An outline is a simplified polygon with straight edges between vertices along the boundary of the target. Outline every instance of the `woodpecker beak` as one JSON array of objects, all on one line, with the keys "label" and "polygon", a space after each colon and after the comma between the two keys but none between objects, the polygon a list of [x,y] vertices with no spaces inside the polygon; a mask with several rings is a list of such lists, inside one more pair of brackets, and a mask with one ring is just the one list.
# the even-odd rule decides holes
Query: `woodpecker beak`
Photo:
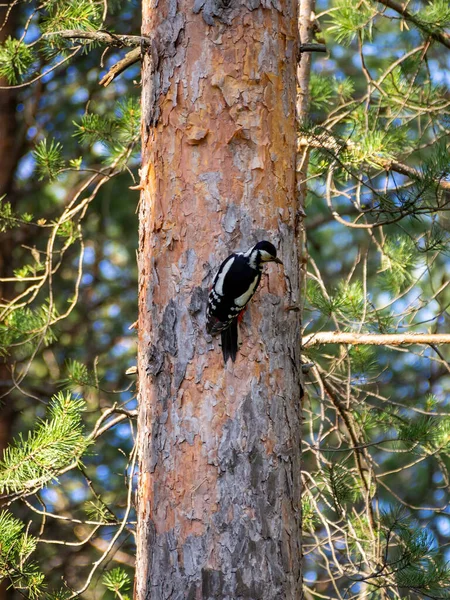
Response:
[{"label": "woodpecker beak", "polygon": [[279,258],[275,258],[274,257],[273,262],[275,262],[279,264],[283,265],[283,263]]}]

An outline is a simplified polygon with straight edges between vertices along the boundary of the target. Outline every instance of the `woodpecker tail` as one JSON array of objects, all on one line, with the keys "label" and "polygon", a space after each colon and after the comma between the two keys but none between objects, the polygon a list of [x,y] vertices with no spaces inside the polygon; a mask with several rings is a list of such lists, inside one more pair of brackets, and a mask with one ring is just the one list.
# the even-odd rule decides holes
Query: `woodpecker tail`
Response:
[{"label": "woodpecker tail", "polygon": [[226,329],[222,330],[221,335],[222,349],[225,365],[230,357],[234,363],[236,358],[238,347],[238,319],[234,318]]}]

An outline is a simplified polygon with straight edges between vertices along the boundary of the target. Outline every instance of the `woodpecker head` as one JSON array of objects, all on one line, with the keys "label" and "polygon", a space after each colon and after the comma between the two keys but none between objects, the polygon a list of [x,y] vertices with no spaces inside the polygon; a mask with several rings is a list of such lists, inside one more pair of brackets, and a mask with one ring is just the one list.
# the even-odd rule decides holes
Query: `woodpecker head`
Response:
[{"label": "woodpecker head", "polygon": [[281,260],[276,256],[277,252],[273,244],[267,241],[261,241],[256,244],[249,252],[250,260],[250,264],[255,268],[262,268],[263,264],[269,262],[275,262],[279,264],[283,264]]}]

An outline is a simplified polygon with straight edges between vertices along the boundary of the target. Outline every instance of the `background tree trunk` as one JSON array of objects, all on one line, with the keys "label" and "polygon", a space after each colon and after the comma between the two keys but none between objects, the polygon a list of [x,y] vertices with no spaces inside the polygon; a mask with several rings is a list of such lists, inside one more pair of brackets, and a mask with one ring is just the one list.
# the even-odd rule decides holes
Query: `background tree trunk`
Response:
[{"label": "background tree trunk", "polygon": [[[2,162],[2,167],[0,170],[0,197],[10,192],[17,165],[18,156],[16,107],[17,103],[17,89],[0,89],[0,155]],[[12,10],[5,23],[5,17],[10,9],[7,3],[0,6],[0,43],[2,43],[10,36],[14,35],[16,11]],[[0,86],[7,87],[7,82],[4,78],[0,77]]]},{"label": "background tree trunk", "polygon": [[[17,89],[0,89],[0,165],[0,199],[7,194],[6,200],[14,207],[15,200],[11,192],[18,159],[16,110],[17,104]],[[0,356],[0,459],[2,458],[5,450],[11,438],[11,429],[16,413],[11,397],[5,397],[5,393],[11,386],[11,375],[8,357]],[[0,278],[11,276],[14,268],[12,254],[14,246],[14,230],[9,230],[3,237],[0,249]],[[5,17],[9,9],[8,3],[0,7],[0,22],[2,26],[0,30],[0,43],[14,34],[16,13],[13,9],[5,23]],[[6,303],[12,294],[13,288],[11,283],[0,281],[0,303]],[[3,580],[0,584],[0,600],[5,600],[14,596],[13,590],[8,588],[10,584],[9,580]],[[0,86],[7,87],[7,81],[0,77]]]},{"label": "background tree trunk", "polygon": [[[295,101],[298,36],[296,0],[284,0],[270,4],[204,1],[175,3],[163,0],[157,4],[144,2],[143,33],[154,40],[143,66],[143,159],[140,219],[139,374],[140,381],[138,526],[136,578],[136,598],[143,599],[207,598],[300,599],[301,595],[300,540],[300,338],[298,310],[299,296],[299,269],[295,175],[296,145]],[[205,301],[215,271],[232,250],[246,249],[263,238],[276,244],[285,268],[269,267],[241,327],[243,343],[235,364],[224,365],[218,340],[205,335]]]}]

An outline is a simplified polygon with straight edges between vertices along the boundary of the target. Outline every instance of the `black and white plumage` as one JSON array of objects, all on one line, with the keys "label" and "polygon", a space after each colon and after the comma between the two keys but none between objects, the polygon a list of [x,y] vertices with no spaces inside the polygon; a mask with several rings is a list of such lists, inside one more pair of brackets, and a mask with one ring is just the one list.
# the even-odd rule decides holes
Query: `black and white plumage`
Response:
[{"label": "black and white plumage", "polygon": [[206,329],[209,334],[214,335],[221,334],[222,348],[225,364],[230,357],[235,362],[238,347],[238,321],[239,317],[254,294],[259,284],[264,264],[268,262],[276,262],[282,264],[281,260],[276,255],[276,250],[273,244],[267,241],[260,241],[246,252],[233,253],[224,260],[215,277],[209,296],[207,311],[207,322]]}]

